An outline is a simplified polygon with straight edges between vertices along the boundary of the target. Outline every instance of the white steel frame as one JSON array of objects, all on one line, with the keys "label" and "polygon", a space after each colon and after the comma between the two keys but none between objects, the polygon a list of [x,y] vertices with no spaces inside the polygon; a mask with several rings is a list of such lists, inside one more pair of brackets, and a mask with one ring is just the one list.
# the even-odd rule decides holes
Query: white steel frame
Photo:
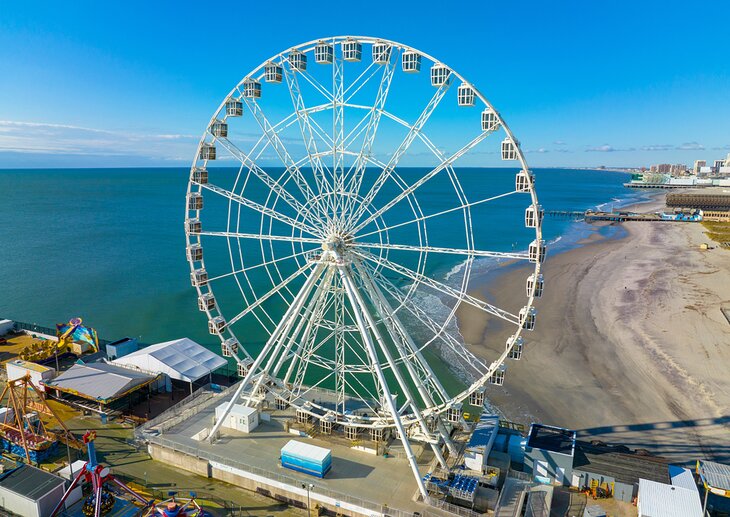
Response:
[{"label": "white steel frame", "polygon": [[[529,262],[526,252],[497,252],[474,247],[471,208],[518,193],[517,189],[484,199],[468,200],[453,166],[494,131],[503,131],[510,140],[517,141],[503,119],[479,90],[452,69],[412,123],[386,109],[390,87],[400,72],[403,52],[416,52],[421,56],[424,81],[429,81],[429,64],[447,65],[418,50],[396,42],[361,36],[337,36],[300,44],[265,60],[229,93],[214,114],[198,146],[214,145],[241,165],[231,190],[210,182],[198,183],[192,172],[210,165],[196,153],[187,193],[219,196],[228,203],[228,222],[224,230],[203,223],[201,232],[186,232],[187,246],[202,245],[203,239],[225,238],[230,256],[231,271],[210,277],[207,284],[195,286],[198,297],[213,292],[214,285],[225,277],[236,281],[244,304],[227,316],[225,329],[218,334],[222,342],[235,336],[232,327],[245,318],[259,322],[269,337],[260,352],[252,354],[242,339],[232,358],[247,371],[209,437],[215,441],[224,418],[238,400],[254,406],[262,399],[261,389],[275,392],[276,397],[318,419],[334,419],[334,424],[374,429],[396,428],[423,497],[428,497],[408,437],[414,435],[430,445],[444,467],[441,443],[454,450],[445,422],[446,413],[488,384],[491,376],[505,362],[522,331],[519,316],[467,294],[472,265],[478,256]],[[481,131],[481,111],[474,110],[474,127],[480,130],[456,151],[447,155],[428,138],[424,128],[455,82],[471,86],[476,100],[495,113],[500,124]],[[514,326],[514,334],[501,354],[490,363],[478,358],[446,328],[461,304],[470,305]],[[448,393],[423,354],[433,344],[444,347],[471,368],[472,382],[459,393]],[[217,121],[230,124],[225,103],[231,99],[243,101],[244,115],[254,119],[262,134],[246,153],[227,137],[215,136],[210,127]],[[281,120],[271,121],[258,98],[242,95],[246,80],[256,80],[267,88],[288,88],[293,111]],[[388,63],[372,63],[349,82],[341,42],[351,39],[362,44],[365,60],[373,43],[392,46]],[[465,247],[455,248],[429,245],[427,223],[454,214],[463,214]],[[435,176],[448,176],[458,201],[448,208],[426,214],[418,196]],[[426,147],[439,163],[416,181],[406,181],[397,168],[415,141]],[[429,254],[458,255],[463,261],[461,281],[453,285],[431,277],[425,263]],[[379,124],[384,118],[406,130],[406,135],[385,163],[377,159],[373,149]],[[416,303],[416,290],[427,289],[450,301],[448,317],[439,321]],[[295,159],[281,133],[297,123],[306,157]],[[325,382],[334,382],[334,407],[313,401],[313,390]],[[265,203],[246,197],[246,183],[259,180],[269,192]],[[316,64],[313,49],[322,41],[333,46],[332,64]],[[413,218],[393,224],[385,220],[389,210],[398,205],[408,206]],[[285,170],[276,174],[259,165],[263,152],[274,153]],[[292,69],[287,56],[294,50],[310,55],[307,71]],[[354,102],[358,92],[373,80],[378,92],[370,105]],[[432,337],[417,342],[411,335],[403,318],[423,326]],[[282,83],[264,83],[266,65],[282,66]],[[216,299],[215,305],[202,307],[210,321],[220,316],[228,301]],[[410,230],[419,244],[394,243],[392,231]],[[331,84],[325,86],[311,71],[321,66],[332,66]],[[259,233],[241,230],[242,217],[260,218]],[[248,275],[264,272],[273,286],[261,291]],[[244,248],[258,247],[262,261],[244,264]],[[412,252],[417,265],[403,265],[388,254]],[[387,184],[401,191],[386,202],[377,202]],[[204,256],[188,257],[192,272],[205,267]],[[529,206],[539,207],[530,173],[528,183]],[[318,91],[318,102],[307,104],[302,86]],[[332,126],[323,128],[316,115],[331,110]],[[376,167],[377,177],[365,188],[363,179],[367,168]],[[358,123],[347,132],[345,114],[359,113]],[[287,305],[283,316],[267,307],[272,300]],[[185,219],[204,219],[205,210],[187,210]],[[309,366],[328,372],[313,380],[306,378]],[[530,170],[518,145],[517,158],[523,172]],[[543,232],[539,220],[533,229],[539,243]],[[533,307],[534,294],[527,293],[526,310]],[[347,408],[355,402],[362,410],[355,414]],[[407,282],[407,288],[396,284],[394,276]],[[533,274],[539,276],[542,264],[536,262]],[[280,250],[283,243],[292,247],[285,255]]]}]

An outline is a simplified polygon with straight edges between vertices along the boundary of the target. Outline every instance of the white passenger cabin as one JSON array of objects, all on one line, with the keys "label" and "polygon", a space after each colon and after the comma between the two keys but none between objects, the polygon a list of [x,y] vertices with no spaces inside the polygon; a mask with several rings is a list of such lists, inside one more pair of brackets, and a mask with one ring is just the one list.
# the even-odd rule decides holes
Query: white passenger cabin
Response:
[{"label": "white passenger cabin", "polygon": [[333,45],[323,41],[321,41],[316,44],[314,51],[315,58],[315,62],[319,64],[332,64],[334,57],[334,52]]},{"label": "white passenger cabin", "polygon": [[265,81],[269,83],[281,83],[282,79],[283,71],[281,66],[271,62],[267,62],[264,68]]},{"label": "white passenger cabin", "polygon": [[522,328],[528,331],[533,331],[535,327],[535,323],[537,312],[536,308],[532,307],[528,308],[523,306],[519,313],[519,317]]},{"label": "white passenger cabin", "polygon": [[237,117],[242,116],[243,110],[243,105],[241,101],[236,99],[231,98],[226,101],[226,113],[228,117]]},{"label": "white passenger cabin", "polygon": [[216,119],[211,125],[210,130],[211,134],[217,138],[226,138],[228,135],[228,124],[220,120]]},{"label": "white passenger cabin", "polygon": [[347,39],[341,43],[342,49],[342,55],[344,60],[350,62],[357,62],[361,61],[362,55],[362,45],[359,41],[352,39]]},{"label": "white passenger cabin", "polygon": [[402,53],[402,68],[403,72],[410,73],[416,73],[420,72],[421,64],[421,55],[414,51],[409,50]]},{"label": "white passenger cabin", "polygon": [[500,123],[499,119],[495,111],[490,108],[486,108],[482,113],[481,121],[482,123],[482,131],[493,131],[499,128]]},{"label": "white passenger cabin", "polygon": [[534,273],[527,278],[526,285],[526,292],[528,297],[534,295],[534,297],[538,298],[542,296],[544,285],[544,277],[542,274],[538,274],[536,277]]},{"label": "white passenger cabin", "polygon": [[436,87],[440,87],[448,83],[451,72],[449,68],[442,64],[436,62],[431,68],[431,82],[432,86]]},{"label": "white passenger cabin", "polygon": [[457,95],[458,106],[465,106],[470,107],[475,105],[475,90],[469,85],[464,83],[458,86]]},{"label": "white passenger cabin", "polygon": [[295,71],[305,71],[307,67],[307,56],[298,50],[293,50],[289,53],[288,60],[291,68]]},{"label": "white passenger cabin", "polygon": [[392,49],[391,45],[387,43],[383,42],[375,42],[372,47],[372,58],[374,63],[380,65],[386,64],[390,61]]}]

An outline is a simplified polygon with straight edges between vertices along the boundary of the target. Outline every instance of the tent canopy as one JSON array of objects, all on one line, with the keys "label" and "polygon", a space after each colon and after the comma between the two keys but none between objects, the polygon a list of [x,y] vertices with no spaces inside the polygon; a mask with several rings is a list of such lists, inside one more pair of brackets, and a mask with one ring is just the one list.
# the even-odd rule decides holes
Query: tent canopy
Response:
[{"label": "tent canopy", "polygon": [[149,372],[163,373],[174,379],[192,383],[227,365],[226,360],[187,337],[149,346],[115,360],[111,363],[128,366],[133,366]]}]

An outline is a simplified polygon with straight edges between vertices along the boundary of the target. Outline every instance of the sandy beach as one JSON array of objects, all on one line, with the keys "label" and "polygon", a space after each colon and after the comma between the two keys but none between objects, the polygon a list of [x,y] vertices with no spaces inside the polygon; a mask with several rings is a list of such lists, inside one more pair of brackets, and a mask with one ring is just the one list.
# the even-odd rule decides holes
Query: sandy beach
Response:
[{"label": "sandy beach", "polygon": [[[730,251],[718,248],[702,251],[699,243],[708,242],[699,223],[623,223],[626,235],[617,239],[604,239],[596,232],[579,248],[548,257],[544,267],[545,295],[537,302],[538,314],[536,330],[525,335],[525,352],[521,361],[510,361],[504,387],[491,387],[489,397],[508,419],[528,424],[537,421],[579,430],[579,437],[647,449],[677,461],[690,461],[700,456],[721,461],[730,461],[730,325],[719,308],[730,306]],[[493,358],[508,334],[498,323],[469,308],[459,312],[459,327],[474,353]],[[528,270],[511,268],[488,286],[471,294],[492,299],[498,306],[514,310],[524,303],[524,283]],[[649,211],[657,206],[642,205],[638,210]]]}]

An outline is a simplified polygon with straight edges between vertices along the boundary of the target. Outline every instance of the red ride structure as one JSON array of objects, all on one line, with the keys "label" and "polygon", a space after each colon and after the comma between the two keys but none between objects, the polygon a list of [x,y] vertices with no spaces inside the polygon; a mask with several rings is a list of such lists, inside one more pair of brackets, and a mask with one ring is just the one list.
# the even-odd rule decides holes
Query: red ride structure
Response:
[{"label": "red ride structure", "polygon": [[73,481],[51,514],[51,517],[56,516],[63,506],[69,495],[80,482],[84,481],[92,487],[91,493],[84,502],[82,509],[84,514],[88,517],[99,517],[112,509],[116,501],[114,494],[106,488],[109,483],[113,484],[123,491],[131,496],[145,507],[151,507],[154,503],[145,499],[111,474],[109,468],[101,465],[97,462],[94,441],[96,437],[96,431],[88,431],[83,436],[83,441],[87,446],[88,460]]}]

